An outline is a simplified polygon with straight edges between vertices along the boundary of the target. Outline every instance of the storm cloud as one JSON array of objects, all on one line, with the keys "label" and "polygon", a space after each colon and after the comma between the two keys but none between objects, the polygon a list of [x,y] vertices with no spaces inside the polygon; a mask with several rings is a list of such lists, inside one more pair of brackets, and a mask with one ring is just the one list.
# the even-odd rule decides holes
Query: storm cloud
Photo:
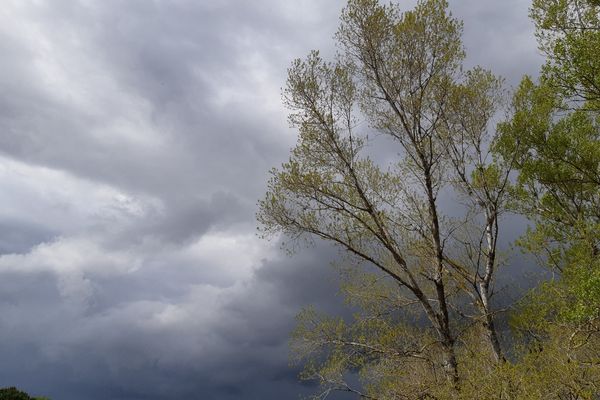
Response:
[{"label": "storm cloud", "polygon": [[[288,366],[287,341],[298,310],[311,303],[326,311],[341,312],[342,307],[330,262],[337,257],[336,251],[320,243],[289,258],[279,248],[279,240],[265,241],[255,235],[256,202],[265,190],[269,169],[286,160],[297,133],[289,128],[279,94],[290,61],[318,47],[327,57],[336,53],[332,39],[344,1],[211,0],[45,1],[8,0],[0,11],[0,344],[0,386],[15,385],[31,393],[62,400],[95,399],[267,399],[296,398],[313,390],[296,380],[298,371]],[[506,77],[508,86],[516,86],[522,73],[536,74],[540,61],[524,1],[452,1],[453,14],[464,20],[468,65],[480,64]]]}]

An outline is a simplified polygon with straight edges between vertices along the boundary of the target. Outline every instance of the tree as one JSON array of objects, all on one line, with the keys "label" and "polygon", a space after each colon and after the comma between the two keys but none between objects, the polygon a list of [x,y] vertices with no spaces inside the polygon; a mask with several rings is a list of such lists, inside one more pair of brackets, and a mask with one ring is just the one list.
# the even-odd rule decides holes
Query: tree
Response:
[{"label": "tree", "polygon": [[[461,359],[476,351],[482,372],[504,362],[505,358],[495,323],[495,312],[491,303],[494,277],[498,264],[497,251],[500,217],[505,210],[513,158],[489,155],[496,134],[488,132],[488,124],[502,102],[501,80],[482,68],[463,72],[462,23],[449,14],[445,0],[422,0],[413,11],[402,12],[395,4],[381,5],[375,0],[350,0],[342,13],[337,39],[341,53],[334,62],[325,62],[317,51],[292,63],[283,95],[284,103],[291,109],[290,124],[299,129],[299,139],[288,162],[273,171],[267,194],[259,204],[258,219],[266,236],[284,233],[294,240],[318,238],[337,244],[346,256],[343,271],[347,298],[363,310],[352,324],[320,316],[309,309],[301,316],[295,344],[300,355],[317,355],[307,369],[308,376],[320,378],[325,390],[352,391],[367,398],[419,398],[456,392],[467,371],[460,370]],[[398,150],[399,158],[388,164],[369,154],[373,136]],[[359,370],[367,392],[361,394],[344,380],[346,372]],[[453,199],[460,212],[444,213],[439,198]]]},{"label": "tree", "polygon": [[561,285],[561,296],[554,298],[555,303],[560,300],[565,302],[556,314],[558,304],[554,304],[550,313],[561,319],[590,322],[600,317],[600,104],[600,61],[598,54],[600,48],[600,5],[597,1],[534,1],[531,14],[536,24],[541,48],[548,56],[538,83],[526,76],[514,96],[512,118],[499,127],[502,134],[496,149],[503,154],[518,153],[515,165],[519,171],[518,208],[537,224],[522,242],[525,248],[538,255],[543,263],[562,278],[543,287],[542,292]]},{"label": "tree", "polygon": [[557,91],[557,94],[584,109],[588,107],[597,111],[600,106],[600,61],[597,56],[600,51],[600,18],[599,14],[600,2],[596,0],[534,0],[531,10],[531,15],[536,27],[536,34],[540,48],[547,58],[546,64],[542,67],[542,79]]},{"label": "tree", "polygon": [[38,397],[32,398],[26,392],[21,391],[14,387],[8,387],[6,388],[0,388],[0,400],[49,400],[44,397]]},{"label": "tree", "polygon": [[517,209],[536,224],[520,242],[524,249],[538,256],[541,264],[552,272],[554,278],[534,289],[521,305],[512,322],[538,360],[531,370],[540,372],[542,364],[559,371],[571,367],[560,379],[541,380],[541,384],[563,392],[563,398],[598,398],[600,378],[600,165],[600,47],[600,2],[591,0],[534,0],[531,12],[541,50],[548,56],[538,81],[525,76],[513,98],[511,118],[499,126],[501,134],[496,150],[502,154],[516,154],[515,166],[519,173],[515,201]]}]

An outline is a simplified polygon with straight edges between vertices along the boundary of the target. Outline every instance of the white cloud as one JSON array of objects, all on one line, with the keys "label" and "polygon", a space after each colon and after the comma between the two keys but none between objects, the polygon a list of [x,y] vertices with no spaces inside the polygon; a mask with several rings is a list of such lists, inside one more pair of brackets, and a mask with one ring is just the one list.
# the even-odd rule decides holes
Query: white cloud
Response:
[{"label": "white cloud", "polygon": [[[75,134],[88,137],[101,146],[119,146],[136,147],[138,151],[156,151],[166,144],[165,138],[152,122],[153,107],[149,101],[122,84],[114,74],[110,61],[105,59],[103,52],[98,46],[96,35],[97,25],[88,19],[101,8],[74,2],[70,8],[71,16],[83,21],[69,19],[53,10],[50,3],[29,7],[22,2],[9,2],[4,13],[0,14],[0,35],[26,54],[28,63],[19,64],[19,68],[24,70],[10,72],[26,75],[28,80],[35,82],[36,95],[54,104],[56,112],[70,112],[76,118],[85,120],[88,126]],[[1,81],[15,92],[19,92],[10,74],[6,74]],[[82,24],[86,20],[93,23]],[[55,20],[49,21],[48,16]]]},{"label": "white cloud", "polygon": [[162,206],[160,200],[145,195],[130,193],[108,185],[79,178],[67,172],[40,166],[30,165],[26,163],[0,156],[0,185],[3,189],[0,193],[0,218],[7,218],[42,225],[63,235],[95,227],[108,222],[119,224],[129,220],[142,218],[152,212],[160,212]]}]

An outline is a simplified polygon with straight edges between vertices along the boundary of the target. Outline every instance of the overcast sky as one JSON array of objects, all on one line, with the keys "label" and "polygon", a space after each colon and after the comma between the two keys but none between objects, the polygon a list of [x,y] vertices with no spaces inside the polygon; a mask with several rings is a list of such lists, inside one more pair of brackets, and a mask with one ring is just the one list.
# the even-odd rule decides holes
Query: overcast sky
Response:
[{"label": "overcast sky", "polygon": [[[279,250],[277,241],[269,242],[255,237],[256,202],[264,193],[269,169],[285,161],[297,135],[289,126],[279,97],[289,62],[315,48],[330,56],[343,0],[3,0],[0,15],[0,386],[17,386],[35,395],[47,395],[54,400],[215,399],[293,399],[314,389],[298,383],[295,370],[288,367],[287,339],[296,313],[308,303],[332,312],[340,308],[334,276],[327,264],[337,253],[321,245],[289,257]],[[480,64],[505,77],[509,86],[516,84],[523,73],[535,74],[541,62],[527,15],[528,0],[455,0],[450,3],[455,15],[464,20],[468,65]],[[410,8],[414,1],[400,2]]]}]

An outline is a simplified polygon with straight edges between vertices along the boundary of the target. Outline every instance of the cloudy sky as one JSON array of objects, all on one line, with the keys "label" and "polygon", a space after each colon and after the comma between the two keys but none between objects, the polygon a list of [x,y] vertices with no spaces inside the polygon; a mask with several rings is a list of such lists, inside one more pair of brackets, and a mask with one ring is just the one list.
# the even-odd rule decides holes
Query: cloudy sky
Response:
[{"label": "cloudy sky", "polygon": [[[279,95],[291,60],[317,48],[330,55],[334,50],[332,38],[344,0],[4,0],[0,9],[0,341],[0,386],[17,386],[33,394],[50,396],[53,400],[216,399],[293,399],[314,389],[296,382],[297,371],[288,367],[287,338],[297,312],[308,303],[333,312],[341,307],[333,274],[327,265],[337,253],[321,245],[290,258],[280,251],[277,241],[268,242],[255,237],[256,202],[264,192],[269,169],[285,160],[297,134],[288,127]],[[508,85],[515,85],[523,73],[535,74],[541,61],[527,15],[528,0],[455,0],[450,3],[455,15],[464,20],[468,65],[481,64],[506,77]]]}]

